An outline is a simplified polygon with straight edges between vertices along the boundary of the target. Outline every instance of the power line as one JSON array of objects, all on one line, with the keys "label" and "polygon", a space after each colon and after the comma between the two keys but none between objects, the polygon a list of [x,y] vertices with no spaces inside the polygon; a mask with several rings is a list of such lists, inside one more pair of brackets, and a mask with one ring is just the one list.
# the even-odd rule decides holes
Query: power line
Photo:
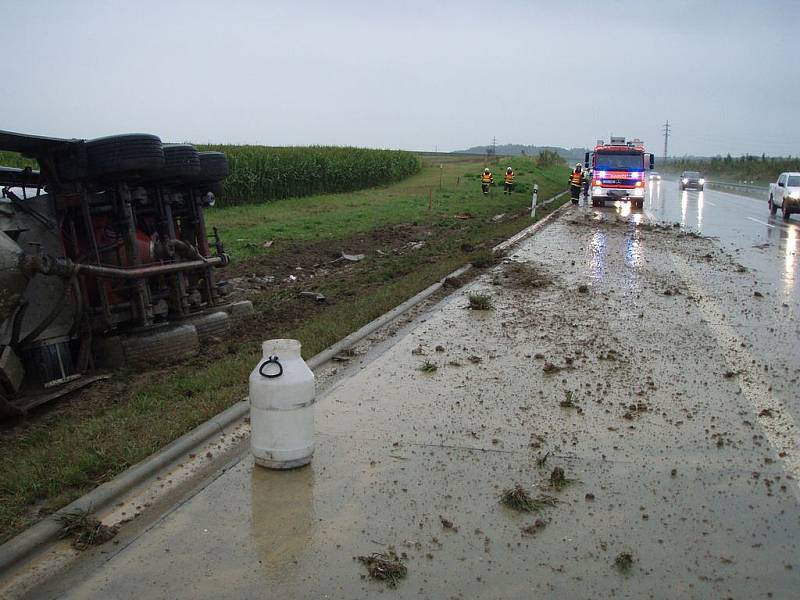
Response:
[{"label": "power line", "polygon": [[663,155],[664,163],[668,162],[667,161],[668,153],[668,141],[670,133],[670,125],[668,119],[663,127],[664,135],[664,151]]}]

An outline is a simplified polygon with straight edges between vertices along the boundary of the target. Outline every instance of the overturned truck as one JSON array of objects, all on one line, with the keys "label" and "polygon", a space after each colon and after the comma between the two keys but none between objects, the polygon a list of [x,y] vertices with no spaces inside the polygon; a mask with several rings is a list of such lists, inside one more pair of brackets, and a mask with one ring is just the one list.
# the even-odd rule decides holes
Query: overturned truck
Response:
[{"label": "overturned truck", "polygon": [[0,417],[19,413],[97,380],[99,369],[164,362],[195,352],[203,337],[224,335],[230,314],[248,313],[250,305],[222,303],[224,288],[215,281],[214,270],[229,263],[216,229],[210,244],[203,215],[204,208],[213,205],[228,171],[226,156],[217,152],[199,152],[191,144],[164,144],[156,135],[128,134],[88,140],[48,138],[0,131],[0,149],[36,159],[40,169],[0,167]]}]

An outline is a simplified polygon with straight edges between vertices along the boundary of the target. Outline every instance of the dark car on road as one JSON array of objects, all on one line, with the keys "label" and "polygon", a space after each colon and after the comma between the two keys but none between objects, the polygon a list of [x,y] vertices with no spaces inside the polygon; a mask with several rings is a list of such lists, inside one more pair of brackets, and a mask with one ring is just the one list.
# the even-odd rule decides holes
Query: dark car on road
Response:
[{"label": "dark car on road", "polygon": [[681,176],[679,185],[681,190],[693,189],[701,191],[704,189],[705,180],[699,172],[691,171],[684,171]]}]

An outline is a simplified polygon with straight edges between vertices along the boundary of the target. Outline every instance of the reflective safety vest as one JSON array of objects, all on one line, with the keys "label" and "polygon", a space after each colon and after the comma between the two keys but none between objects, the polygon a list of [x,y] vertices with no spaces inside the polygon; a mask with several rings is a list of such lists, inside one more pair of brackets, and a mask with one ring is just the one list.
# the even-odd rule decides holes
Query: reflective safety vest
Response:
[{"label": "reflective safety vest", "polygon": [[570,178],[570,185],[580,187],[581,185],[582,180],[582,176],[581,172],[575,171],[573,171]]},{"label": "reflective safety vest", "polygon": [[493,181],[493,177],[491,173],[486,173],[484,172],[481,176],[481,183],[492,183]]},{"label": "reflective safety vest", "polygon": [[507,172],[505,175],[505,183],[508,184],[512,184],[514,179],[514,175],[513,172],[509,173]]}]

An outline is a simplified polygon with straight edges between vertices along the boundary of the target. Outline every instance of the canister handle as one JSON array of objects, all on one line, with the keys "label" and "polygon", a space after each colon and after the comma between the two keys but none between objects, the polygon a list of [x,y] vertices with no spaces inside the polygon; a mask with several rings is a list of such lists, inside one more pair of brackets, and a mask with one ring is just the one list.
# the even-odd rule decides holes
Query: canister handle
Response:
[{"label": "canister handle", "polygon": [[[280,362],[278,356],[271,356],[259,367],[259,373],[263,376],[267,378],[277,378],[283,374],[283,368]],[[278,366],[278,373],[268,374],[264,372],[264,368],[270,364],[274,364]]]}]

